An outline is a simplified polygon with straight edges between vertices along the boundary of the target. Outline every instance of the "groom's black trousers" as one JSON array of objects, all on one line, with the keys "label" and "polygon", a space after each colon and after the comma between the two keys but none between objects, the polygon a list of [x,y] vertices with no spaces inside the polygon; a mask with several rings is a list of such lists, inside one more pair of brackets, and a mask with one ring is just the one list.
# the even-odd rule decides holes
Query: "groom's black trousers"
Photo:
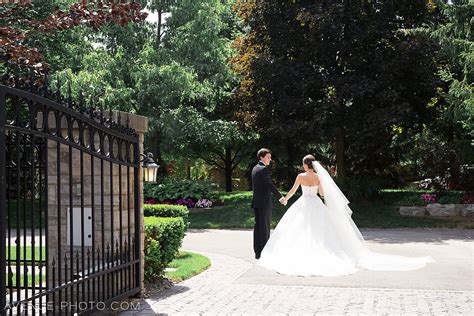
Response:
[{"label": "groom's black trousers", "polygon": [[270,236],[270,229],[272,214],[272,208],[254,208],[255,219],[254,234],[254,250],[256,258],[258,259]]}]

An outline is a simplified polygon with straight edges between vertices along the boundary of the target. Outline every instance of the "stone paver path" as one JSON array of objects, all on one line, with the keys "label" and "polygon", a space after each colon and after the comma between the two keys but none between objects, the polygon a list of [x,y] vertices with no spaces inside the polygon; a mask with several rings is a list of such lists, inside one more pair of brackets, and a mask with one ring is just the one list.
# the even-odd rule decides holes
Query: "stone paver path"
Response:
[{"label": "stone paver path", "polygon": [[[185,248],[209,256],[213,266],[202,274],[180,283],[165,291],[153,294],[140,303],[140,310],[122,312],[121,315],[155,315],[159,314],[180,315],[222,315],[226,314],[239,315],[356,315],[473,315],[474,299],[472,272],[474,265],[472,241],[458,233],[453,234],[467,244],[468,248],[456,248],[444,240],[436,240],[436,246],[449,246],[454,252],[468,249],[467,253],[460,254],[451,263],[457,269],[456,260],[460,260],[467,270],[456,270],[469,280],[460,286],[451,286],[445,278],[436,289],[429,289],[431,284],[418,284],[412,280],[407,288],[392,287],[389,277],[387,284],[381,283],[379,287],[364,286],[365,277],[356,277],[345,285],[336,283],[330,287],[317,284],[330,278],[307,278],[282,276],[254,265],[255,261],[250,259],[248,254],[240,244],[249,241],[244,238],[234,240],[233,246],[223,254],[223,249],[216,247],[216,252],[201,251],[196,243],[189,244],[189,238],[206,238],[206,232],[202,231],[195,236],[188,236],[184,244]],[[442,264],[445,259],[435,257],[440,265],[432,267],[442,279],[442,270],[449,266],[450,262]],[[249,232],[234,232],[228,234],[240,233],[248,237]],[[394,273],[385,272],[388,277]],[[216,235],[216,230],[208,233]],[[358,287],[350,286],[353,282]],[[225,243],[225,239],[218,242]],[[449,258],[454,254],[447,254]],[[385,274],[378,274],[379,278]],[[404,277],[403,273],[397,276]]]}]

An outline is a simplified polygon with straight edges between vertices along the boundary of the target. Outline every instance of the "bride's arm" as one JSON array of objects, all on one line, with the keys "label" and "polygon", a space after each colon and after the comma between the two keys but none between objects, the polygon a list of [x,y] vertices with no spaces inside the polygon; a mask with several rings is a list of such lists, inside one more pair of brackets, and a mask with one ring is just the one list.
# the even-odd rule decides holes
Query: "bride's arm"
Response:
[{"label": "bride's arm", "polygon": [[320,196],[324,203],[324,190],[320,180],[319,181],[319,176],[317,176],[318,178],[318,192]]},{"label": "bride's arm", "polygon": [[324,190],[321,182],[319,178],[319,176],[317,176],[318,178],[318,191],[320,192],[318,192],[320,196],[324,197]]},{"label": "bride's arm", "polygon": [[287,201],[293,196],[300,185],[301,179],[301,178],[299,174],[296,178],[295,182],[293,186],[286,196],[285,197],[285,202]]}]

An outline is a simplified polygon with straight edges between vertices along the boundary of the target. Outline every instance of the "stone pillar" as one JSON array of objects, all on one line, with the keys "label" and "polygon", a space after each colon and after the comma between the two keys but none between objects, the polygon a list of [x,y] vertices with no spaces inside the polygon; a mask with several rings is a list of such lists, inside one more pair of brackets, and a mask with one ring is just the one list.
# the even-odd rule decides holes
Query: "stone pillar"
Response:
[{"label": "stone pillar", "polygon": [[[144,244],[145,237],[144,234],[144,210],[143,206],[144,198],[143,188],[144,190],[143,176],[143,172],[142,163],[140,163],[139,170],[139,209],[140,221],[139,225],[140,233],[141,265],[140,264],[141,269],[140,274],[142,293],[144,289],[144,265],[145,261]],[[120,112],[121,117],[126,119],[128,116],[129,122],[129,126],[135,130],[139,136],[139,151],[142,156],[144,153],[144,136],[148,129],[148,121],[149,121],[147,117],[137,115],[124,112]],[[113,119],[116,121],[119,112],[117,111],[113,113]]]}]

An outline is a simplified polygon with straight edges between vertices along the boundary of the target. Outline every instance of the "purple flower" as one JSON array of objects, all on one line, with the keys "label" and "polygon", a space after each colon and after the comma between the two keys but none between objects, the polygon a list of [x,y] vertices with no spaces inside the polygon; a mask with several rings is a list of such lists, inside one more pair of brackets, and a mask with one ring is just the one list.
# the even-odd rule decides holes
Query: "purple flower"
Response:
[{"label": "purple flower", "polygon": [[211,208],[213,204],[212,201],[211,201],[207,199],[199,199],[195,205],[196,208]]},{"label": "purple flower", "polygon": [[175,203],[177,205],[183,205],[188,207],[189,208],[194,208],[195,206],[195,202],[190,198],[180,198],[182,199],[178,199]]},{"label": "purple flower", "polygon": [[437,196],[434,194],[433,194],[426,193],[421,195],[421,199],[426,203],[435,203],[436,201]]},{"label": "purple flower", "polygon": [[474,195],[465,195],[462,200],[462,203],[465,204],[474,204]]},{"label": "purple flower", "polygon": [[153,198],[149,198],[144,200],[144,204],[159,204],[159,201]]}]

